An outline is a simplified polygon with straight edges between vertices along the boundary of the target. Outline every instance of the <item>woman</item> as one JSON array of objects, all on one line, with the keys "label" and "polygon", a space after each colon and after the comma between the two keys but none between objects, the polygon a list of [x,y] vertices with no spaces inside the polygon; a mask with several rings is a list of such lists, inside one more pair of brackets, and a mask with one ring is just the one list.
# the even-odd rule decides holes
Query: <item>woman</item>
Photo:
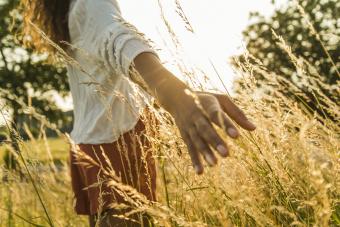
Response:
[{"label": "woman", "polygon": [[[49,51],[51,55],[56,54],[57,50],[48,40],[42,38],[40,28],[50,40],[57,44],[77,62],[68,61],[68,74],[74,105],[74,126],[71,137],[82,152],[89,156],[103,167],[112,167],[115,173],[123,183],[133,186],[150,200],[155,200],[155,166],[151,153],[143,154],[151,145],[145,135],[145,121],[143,113],[150,116],[146,103],[152,99],[142,88],[142,84],[146,85],[148,92],[157,99],[158,103],[172,115],[188,148],[193,166],[197,174],[203,174],[202,156],[210,167],[217,163],[216,153],[223,157],[229,156],[227,146],[214,129],[212,122],[224,129],[230,137],[236,138],[239,134],[229,117],[246,130],[254,130],[255,126],[249,121],[238,107],[225,95],[192,92],[188,86],[178,79],[162,65],[155,52],[138,32],[122,18],[118,4],[115,0],[22,0],[24,11],[24,34],[29,37],[28,41],[38,51]],[[114,203],[125,203],[122,197],[117,191],[113,191],[105,183],[106,177],[102,168],[93,166],[89,168],[78,163],[75,157],[71,154],[71,177],[76,200],[75,208],[77,213],[90,216],[90,225],[93,226],[97,218],[100,226],[141,226],[143,221],[135,220],[130,222],[113,216],[121,213],[110,206]],[[138,139],[140,146],[133,146]]]}]

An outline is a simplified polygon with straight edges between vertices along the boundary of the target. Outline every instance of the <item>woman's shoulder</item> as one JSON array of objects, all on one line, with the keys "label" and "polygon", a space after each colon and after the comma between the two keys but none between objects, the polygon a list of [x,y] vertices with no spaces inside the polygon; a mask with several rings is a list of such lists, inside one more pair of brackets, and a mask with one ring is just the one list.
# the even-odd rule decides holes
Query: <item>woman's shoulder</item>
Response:
[{"label": "woman's shoulder", "polygon": [[69,12],[69,17],[72,17],[73,15],[82,14],[85,9],[85,4],[83,4],[87,1],[85,0],[71,0]]},{"label": "woman's shoulder", "polygon": [[77,15],[84,19],[84,17],[91,15],[97,15],[97,16],[105,12],[117,13],[119,14],[121,13],[119,4],[117,0],[72,0],[71,3],[70,11],[69,12],[70,16],[75,15]]}]

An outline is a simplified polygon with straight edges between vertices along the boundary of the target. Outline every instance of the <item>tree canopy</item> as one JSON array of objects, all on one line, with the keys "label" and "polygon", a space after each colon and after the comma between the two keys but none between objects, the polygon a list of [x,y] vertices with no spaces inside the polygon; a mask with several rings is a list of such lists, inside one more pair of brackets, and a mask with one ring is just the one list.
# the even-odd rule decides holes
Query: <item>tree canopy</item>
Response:
[{"label": "tree canopy", "polygon": [[25,108],[17,102],[22,101],[35,108],[38,113],[43,114],[52,122],[60,124],[66,121],[65,116],[57,105],[54,97],[53,99],[53,92],[64,96],[69,93],[69,88],[65,68],[60,65],[53,65],[48,63],[47,55],[39,55],[34,53],[32,49],[23,47],[20,34],[20,28],[22,20],[18,8],[19,0],[5,0],[0,3],[0,89],[0,97],[13,112],[13,120],[16,124],[18,119],[24,115]]},{"label": "tree canopy", "polygon": [[[256,20],[256,22],[247,27],[243,33],[249,55],[252,59],[246,59],[245,55],[237,57],[233,64],[249,62],[257,64],[256,59],[261,60],[261,67],[276,74],[274,75],[282,78],[290,84],[281,89],[274,87],[276,91],[295,99],[308,105],[312,110],[320,112],[317,104],[323,101],[316,93],[324,95],[335,103],[339,104],[339,95],[338,90],[340,61],[339,57],[340,51],[339,39],[340,35],[339,20],[339,16],[340,2],[336,0],[300,0],[296,1],[288,1],[287,5],[280,9],[276,10],[270,18],[265,18],[259,13],[252,13],[251,18]],[[268,80],[259,73],[254,73],[259,88],[264,84],[269,85]],[[296,65],[301,60],[308,76],[300,76],[296,69]],[[287,51],[297,56],[296,63],[292,60]],[[284,41],[287,45],[279,49],[277,43]],[[320,80],[313,83],[310,81],[315,74]],[[332,114],[325,110],[324,114],[328,117],[333,118]],[[320,81],[324,84],[329,85],[327,89],[319,83]]]}]

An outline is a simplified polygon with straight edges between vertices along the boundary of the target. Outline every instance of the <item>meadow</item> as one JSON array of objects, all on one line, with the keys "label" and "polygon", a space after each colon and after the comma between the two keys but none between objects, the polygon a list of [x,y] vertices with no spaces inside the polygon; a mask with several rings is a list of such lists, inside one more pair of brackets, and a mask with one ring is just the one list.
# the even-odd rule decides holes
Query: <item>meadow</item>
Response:
[{"label": "meadow", "polygon": [[[226,140],[231,152],[231,156],[219,161],[219,165],[213,168],[206,168],[205,175],[197,176],[193,171],[188,153],[176,127],[167,113],[161,109],[151,109],[160,122],[160,127],[156,136],[150,136],[154,155],[157,161],[158,171],[158,202],[151,203],[131,188],[121,184],[111,171],[108,174],[114,188],[125,195],[128,206],[137,211],[147,211],[153,218],[156,226],[308,226],[340,226],[340,148],[339,119],[340,107],[314,87],[315,83],[321,84],[326,91],[334,89],[325,83],[317,72],[310,73],[306,68],[313,68],[307,61],[300,61],[281,37],[277,37],[280,42],[277,48],[282,48],[295,64],[298,75],[303,78],[308,78],[306,84],[320,100],[318,113],[309,111],[307,106],[276,91],[272,85],[284,89],[282,82],[275,74],[265,69],[261,63],[261,59],[252,59],[252,55],[245,55],[250,60],[239,64],[237,72],[243,87],[232,98],[257,125],[256,132],[246,132],[240,128],[241,136],[236,140],[230,140],[222,129],[216,128],[221,136]],[[14,129],[8,130],[19,146],[21,153],[12,152],[20,164],[20,171],[7,170],[2,159],[0,165],[0,226],[87,226],[87,218],[75,215],[73,208],[73,198],[70,181],[68,159],[70,147],[74,145],[67,135],[60,132],[42,116],[33,111],[27,111],[31,116],[42,122],[41,133],[37,136],[31,135],[29,141],[23,141]],[[265,83],[260,91],[256,85],[255,73],[267,79],[268,87]],[[60,136],[56,139],[46,138],[44,132],[48,127],[57,131]],[[11,143],[4,143],[0,148],[1,154],[12,149]],[[326,109],[333,118],[329,119],[321,113]],[[191,77],[190,81],[201,83],[199,78]],[[29,127],[26,134],[30,135]],[[151,124],[147,127],[152,130]]]},{"label": "meadow", "polygon": [[[283,96],[264,95],[260,98],[254,98],[252,79],[249,74],[245,79],[247,86],[236,100],[258,125],[257,131],[251,133],[242,131],[242,136],[236,140],[229,140],[221,129],[220,133],[227,140],[232,153],[231,157],[220,161],[218,166],[207,170],[203,176],[195,176],[185,146],[180,138],[175,126],[167,121],[163,121],[159,137],[154,138],[155,155],[159,163],[158,186],[158,204],[150,204],[144,201],[135,208],[146,210],[152,214],[159,226],[330,226],[340,225],[340,195],[339,126],[336,122],[322,118],[316,114],[308,114],[293,101]],[[56,140],[31,138],[30,142],[19,141],[23,159],[18,158],[22,167],[22,173],[14,172],[1,167],[2,183],[0,187],[1,197],[0,226],[46,226],[50,225],[59,226],[85,226],[87,221],[85,217],[76,216],[73,211],[68,164],[69,141],[65,137]],[[339,106],[334,106],[334,115],[339,113]],[[11,149],[7,144],[0,149]],[[158,111],[160,116],[165,113]]]}]

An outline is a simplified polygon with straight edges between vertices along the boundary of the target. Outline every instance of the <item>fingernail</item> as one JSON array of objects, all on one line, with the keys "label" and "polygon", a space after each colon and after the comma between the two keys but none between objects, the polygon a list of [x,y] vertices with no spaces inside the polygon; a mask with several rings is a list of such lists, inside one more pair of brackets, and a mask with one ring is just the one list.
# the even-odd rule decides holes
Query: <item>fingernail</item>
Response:
[{"label": "fingernail", "polygon": [[256,129],[256,125],[250,121],[248,119],[247,124],[249,125],[252,130]]},{"label": "fingernail", "polygon": [[223,145],[218,145],[216,149],[218,150],[221,155],[225,157],[226,156],[228,155],[228,151],[227,148]]},{"label": "fingernail", "polygon": [[232,128],[228,128],[227,131],[230,136],[234,138],[238,137],[239,135],[238,131],[236,129]]},{"label": "fingernail", "polygon": [[202,174],[203,173],[203,169],[199,166],[194,166],[194,167],[196,174]]},{"label": "fingernail", "polygon": [[207,155],[206,158],[207,161],[210,166],[212,166],[216,164],[217,160],[212,157],[211,155]]}]

